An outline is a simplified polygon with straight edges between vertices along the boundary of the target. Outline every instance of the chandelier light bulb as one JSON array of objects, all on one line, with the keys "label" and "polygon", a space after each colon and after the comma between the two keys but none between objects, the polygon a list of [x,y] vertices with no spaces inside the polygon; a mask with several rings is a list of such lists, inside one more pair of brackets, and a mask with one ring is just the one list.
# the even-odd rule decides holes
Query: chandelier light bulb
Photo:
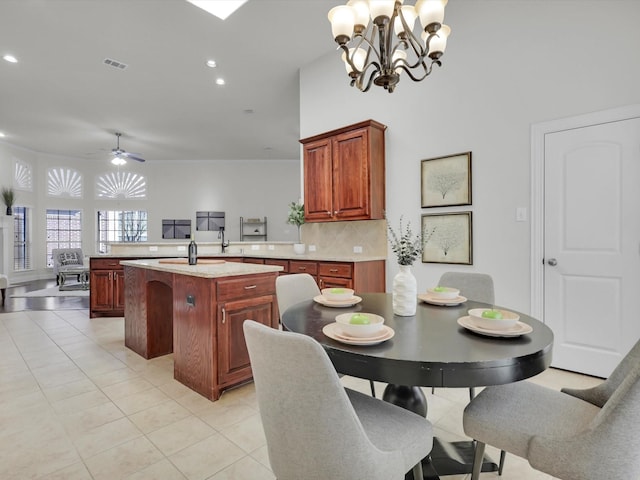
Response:
[{"label": "chandelier light bulb", "polygon": [[393,16],[395,3],[395,0],[370,0],[369,3],[370,16],[373,21],[377,24],[382,20],[379,19],[389,19]]},{"label": "chandelier light bulb", "polygon": [[423,29],[431,32],[437,30],[436,25],[440,25],[444,20],[444,11],[448,0],[417,0],[415,7],[416,11],[420,19]]},{"label": "chandelier light bulb", "polygon": [[[413,31],[417,15],[416,11],[414,6],[409,5],[405,5],[401,7],[402,15],[398,15],[395,19],[394,24],[394,30],[397,36],[407,35]],[[405,33],[405,28],[402,19],[403,18],[408,28]]]},{"label": "chandelier light bulb", "polygon": [[397,50],[393,53],[392,58],[392,64],[396,66],[395,70],[395,73],[399,75],[403,70],[401,66],[398,65],[402,65],[407,62],[406,61],[407,55],[406,51],[402,50]]},{"label": "chandelier light bulb", "polygon": [[363,31],[368,24],[370,19],[369,4],[368,0],[349,0],[346,5],[353,9],[355,17],[355,22],[354,31]]},{"label": "chandelier light bulb", "polygon": [[332,8],[329,12],[328,17],[332,27],[332,31],[335,41],[341,45],[347,43],[351,38],[354,29],[355,21],[355,12],[353,8],[345,5]]},{"label": "chandelier light bulb", "polygon": [[[349,57],[351,61],[356,68],[356,74],[361,73],[364,67],[367,53],[365,49],[361,48],[350,48],[349,51]],[[348,74],[350,74],[355,71],[348,61],[346,57],[347,53],[343,51],[342,58],[343,62],[344,60],[346,70]]]}]

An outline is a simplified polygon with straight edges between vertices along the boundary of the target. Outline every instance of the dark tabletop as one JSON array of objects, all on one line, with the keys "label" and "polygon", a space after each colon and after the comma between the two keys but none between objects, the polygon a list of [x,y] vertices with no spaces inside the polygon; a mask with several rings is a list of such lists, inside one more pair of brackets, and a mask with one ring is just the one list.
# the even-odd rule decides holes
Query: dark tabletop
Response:
[{"label": "dark tabletop", "polygon": [[[418,301],[416,316],[410,317],[393,316],[391,293],[359,294],[364,300],[355,306],[347,308],[334,308],[323,306],[311,300],[292,306],[281,316],[284,329],[311,336],[324,346],[337,371],[344,374],[393,384],[442,387],[471,387],[511,383],[534,376],[549,367],[552,358],[553,332],[541,322],[517,311],[521,321],[534,327],[532,333],[516,337],[489,337],[476,334],[458,325],[457,319],[466,315],[469,308],[490,307],[481,303],[469,301],[458,306],[434,306]],[[324,326],[335,321],[335,317],[339,314],[360,311],[385,317],[385,323],[395,331],[395,337],[378,345],[368,346],[351,346],[333,340],[321,333]]]}]

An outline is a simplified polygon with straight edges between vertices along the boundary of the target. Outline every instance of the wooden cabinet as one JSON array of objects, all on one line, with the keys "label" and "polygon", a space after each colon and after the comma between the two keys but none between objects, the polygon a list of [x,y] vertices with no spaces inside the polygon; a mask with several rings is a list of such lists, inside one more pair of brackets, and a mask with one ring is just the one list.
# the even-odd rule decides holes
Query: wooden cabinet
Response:
[{"label": "wooden cabinet", "polygon": [[349,263],[322,262],[319,263],[318,284],[321,289],[336,287],[353,288],[353,264]]},{"label": "wooden cabinet", "polygon": [[384,136],[385,126],[372,120],[363,122],[302,140],[304,155],[304,191],[305,221],[310,222],[380,219],[384,218],[385,198],[385,143]]},{"label": "wooden cabinet", "polygon": [[300,273],[307,273],[316,278],[318,271],[318,266],[317,262],[313,261],[307,261],[289,260],[289,273],[295,274]]},{"label": "wooden cabinet", "polygon": [[218,345],[218,383],[221,388],[239,383],[248,379],[252,376],[249,356],[245,341],[242,324],[247,318],[271,327],[278,313],[274,311],[275,301],[275,295],[266,295],[244,299],[225,302],[219,305],[217,347]]},{"label": "wooden cabinet", "polygon": [[325,288],[338,287],[352,288],[357,292],[365,293],[381,292],[385,292],[386,288],[385,275],[385,260],[379,260],[377,261],[353,262],[319,262],[318,267],[318,284],[321,289]]},{"label": "wooden cabinet", "polygon": [[280,275],[289,273],[289,260],[273,259],[265,259],[265,264],[268,265],[274,265],[283,267],[283,270],[279,272]]},{"label": "wooden cabinet", "polygon": [[93,318],[100,316],[124,316],[124,275],[123,268],[119,263],[121,259],[117,258],[102,259],[90,258],[90,317]]},{"label": "wooden cabinet", "polygon": [[184,273],[161,271],[134,265],[130,261],[124,268],[127,281],[126,290],[125,345],[145,358],[151,358],[173,352],[175,379],[211,400],[217,400],[224,389],[250,380],[252,376],[248,352],[246,347],[242,325],[247,318],[277,328],[278,324],[277,309],[275,299],[275,281],[278,272],[236,274],[242,270],[240,265],[234,275],[219,277],[202,277]]}]

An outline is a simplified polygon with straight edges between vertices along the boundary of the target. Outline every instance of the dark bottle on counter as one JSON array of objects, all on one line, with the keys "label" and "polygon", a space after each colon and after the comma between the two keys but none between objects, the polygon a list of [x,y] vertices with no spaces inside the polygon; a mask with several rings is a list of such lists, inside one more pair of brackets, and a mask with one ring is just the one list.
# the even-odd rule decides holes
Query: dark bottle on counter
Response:
[{"label": "dark bottle on counter", "polygon": [[188,261],[189,265],[196,265],[197,263],[197,246],[194,239],[193,235],[192,234],[191,239],[191,240],[188,247]]}]

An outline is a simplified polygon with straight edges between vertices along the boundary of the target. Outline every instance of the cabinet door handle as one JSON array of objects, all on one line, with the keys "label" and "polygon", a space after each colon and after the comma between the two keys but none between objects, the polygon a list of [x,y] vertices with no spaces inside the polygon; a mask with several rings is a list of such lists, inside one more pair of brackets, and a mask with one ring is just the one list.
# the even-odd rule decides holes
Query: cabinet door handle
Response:
[{"label": "cabinet door handle", "polygon": [[306,267],[302,266],[301,265],[298,269],[303,271],[306,270]]},{"label": "cabinet door handle", "polygon": [[245,286],[244,289],[247,290],[254,289],[258,286],[256,285],[252,285],[250,286]]},{"label": "cabinet door handle", "polygon": [[338,272],[338,269],[330,269],[329,271],[333,273]]},{"label": "cabinet door handle", "polygon": [[222,324],[225,324],[226,320],[226,311],[224,307],[222,309]]},{"label": "cabinet door handle", "polygon": [[323,279],[320,279],[319,282],[321,288],[322,288],[324,283]]},{"label": "cabinet door handle", "polygon": [[328,216],[331,216],[331,211],[328,211],[326,212]]}]

